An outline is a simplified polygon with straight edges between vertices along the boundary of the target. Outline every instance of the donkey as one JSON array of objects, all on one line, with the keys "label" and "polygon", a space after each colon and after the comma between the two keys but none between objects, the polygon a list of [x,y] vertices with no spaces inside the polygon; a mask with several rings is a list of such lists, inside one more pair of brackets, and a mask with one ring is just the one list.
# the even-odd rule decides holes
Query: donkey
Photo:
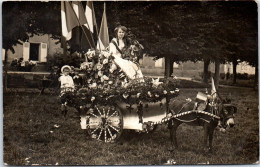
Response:
[{"label": "donkey", "polygon": [[[204,152],[212,152],[212,145],[214,130],[218,127],[224,128],[229,127],[233,127],[235,124],[234,119],[234,115],[238,109],[236,107],[230,104],[226,104],[224,100],[220,96],[216,98],[214,104],[208,97],[205,102],[201,102],[199,106],[198,103],[190,101],[186,102],[175,102],[178,104],[172,104],[175,105],[171,108],[171,112],[174,112],[174,114],[178,114],[179,116],[175,118],[174,117],[169,121],[168,126],[170,130],[170,136],[172,147],[177,149],[178,147],[176,135],[177,128],[183,123],[193,126],[203,126],[204,132]],[[203,110],[202,112],[195,112]],[[190,110],[192,112],[186,112]],[[213,113],[214,117],[211,115]]]}]

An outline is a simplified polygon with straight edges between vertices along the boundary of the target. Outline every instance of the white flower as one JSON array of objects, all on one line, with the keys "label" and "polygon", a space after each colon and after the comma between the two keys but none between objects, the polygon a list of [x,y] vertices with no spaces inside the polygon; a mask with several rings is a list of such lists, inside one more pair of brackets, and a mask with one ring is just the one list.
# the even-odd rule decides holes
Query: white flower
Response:
[{"label": "white flower", "polygon": [[107,58],[111,56],[111,53],[103,51],[102,50],[103,55]]},{"label": "white flower", "polygon": [[139,98],[141,94],[142,93],[137,93],[137,98]]},{"label": "white flower", "polygon": [[82,64],[81,62],[80,69],[82,70],[86,70],[88,67],[88,62],[83,62]]},{"label": "white flower", "polygon": [[98,71],[98,76],[101,77],[103,76],[103,72],[102,71]]},{"label": "white flower", "polygon": [[117,68],[117,66],[113,63],[110,68],[111,69],[109,69],[112,74]]},{"label": "white flower", "polygon": [[113,84],[113,81],[109,81],[108,84],[111,84],[109,85]]},{"label": "white flower", "polygon": [[97,84],[96,83],[92,83],[92,84],[88,86],[91,88],[96,88],[97,86]]},{"label": "white flower", "polygon": [[101,64],[97,64],[97,69],[100,71],[103,67]]},{"label": "white flower", "polygon": [[89,85],[91,83],[92,79],[88,79],[87,82]]},{"label": "white flower", "polygon": [[101,53],[100,55],[99,53],[99,59],[105,58],[103,57],[105,56]]},{"label": "white flower", "polygon": [[23,67],[25,67],[25,62],[23,60],[21,63],[22,68]]},{"label": "white flower", "polygon": [[186,99],[187,102],[190,102],[193,101],[189,98]]},{"label": "white flower", "polygon": [[104,78],[102,77],[100,78],[101,82],[104,82]]},{"label": "white flower", "polygon": [[171,94],[174,94],[176,92],[174,91],[170,91]]},{"label": "white flower", "polygon": [[167,94],[167,91],[165,90],[162,92],[165,94]]},{"label": "white flower", "polygon": [[122,87],[127,88],[128,84],[129,83],[123,82],[121,83]]},{"label": "white flower", "polygon": [[129,95],[127,94],[123,94],[123,96],[126,100],[127,99]]},{"label": "white flower", "polygon": [[110,78],[105,75],[104,74],[102,78],[105,80],[110,80],[108,79]]},{"label": "white flower", "polygon": [[150,91],[147,92],[147,93],[149,97],[152,97],[152,95]]},{"label": "white flower", "polygon": [[156,95],[154,96],[158,98],[160,96],[158,94],[154,94]]},{"label": "white flower", "polygon": [[104,59],[102,63],[103,64],[107,64],[108,63],[108,59]]},{"label": "white flower", "polygon": [[161,84],[163,83],[161,82],[159,82],[159,78],[155,79],[156,80],[152,79],[152,81],[153,87],[157,87]]},{"label": "white flower", "polygon": [[95,98],[93,95],[91,98],[91,102],[92,102],[96,99]]},{"label": "white flower", "polygon": [[175,91],[178,92],[179,92],[179,89],[177,87]]}]

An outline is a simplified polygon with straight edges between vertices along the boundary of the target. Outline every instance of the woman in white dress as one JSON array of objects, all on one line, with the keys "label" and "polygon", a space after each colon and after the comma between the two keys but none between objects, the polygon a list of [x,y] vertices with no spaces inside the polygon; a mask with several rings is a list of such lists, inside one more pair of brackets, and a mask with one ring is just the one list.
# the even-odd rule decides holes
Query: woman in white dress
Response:
[{"label": "woman in white dress", "polygon": [[122,53],[123,55],[124,50],[127,46],[127,42],[125,38],[125,35],[127,31],[127,28],[123,26],[119,26],[115,28],[115,35],[116,37],[112,39],[110,44],[109,46],[110,52],[114,57],[115,58],[114,61],[124,72],[128,77],[130,79],[134,79],[143,78],[143,75],[140,69],[139,65],[133,62],[122,58]]}]

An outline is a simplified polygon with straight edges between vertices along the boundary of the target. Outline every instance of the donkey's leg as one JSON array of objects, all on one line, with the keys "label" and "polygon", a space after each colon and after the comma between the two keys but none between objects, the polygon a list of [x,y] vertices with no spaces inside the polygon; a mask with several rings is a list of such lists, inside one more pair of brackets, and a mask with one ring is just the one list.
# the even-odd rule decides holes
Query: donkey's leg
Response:
[{"label": "donkey's leg", "polygon": [[168,125],[168,127],[170,131],[170,137],[172,148],[173,150],[178,148],[176,133],[177,129],[180,124],[180,123],[173,120],[171,120]]},{"label": "donkey's leg", "polygon": [[214,128],[211,128],[209,131],[209,152],[212,152],[212,148],[213,138],[214,132]]},{"label": "donkey's leg", "polygon": [[207,145],[209,134],[209,126],[206,122],[203,127],[204,131],[204,138],[203,143],[204,151],[207,152],[208,150],[208,145]]},{"label": "donkey's leg", "polygon": [[171,124],[168,126],[170,130],[170,138],[172,146],[172,148],[178,149],[177,138],[176,133],[177,129],[180,124],[179,122],[173,120],[169,123]]},{"label": "donkey's leg", "polygon": [[172,120],[168,122],[168,128],[170,132],[170,139],[172,147],[172,151],[174,147],[173,140],[173,131],[172,133],[173,129],[173,120]]}]

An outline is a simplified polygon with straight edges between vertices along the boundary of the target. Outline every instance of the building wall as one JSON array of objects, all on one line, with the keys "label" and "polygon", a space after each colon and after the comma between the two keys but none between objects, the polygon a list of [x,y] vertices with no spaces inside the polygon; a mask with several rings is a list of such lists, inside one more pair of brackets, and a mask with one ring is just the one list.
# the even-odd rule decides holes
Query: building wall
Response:
[{"label": "building wall", "polygon": [[[45,34],[43,35],[35,35],[29,39],[28,43],[46,43],[47,45],[47,50],[48,50],[47,54],[49,55],[53,55],[55,53],[62,53],[62,49],[60,43],[58,44],[55,43],[59,40],[55,40],[51,38],[51,35]],[[18,58],[18,59],[23,57],[23,45],[19,45],[14,46],[15,53],[12,53],[9,49],[8,54],[8,62],[11,62],[13,59]],[[3,54],[2,56],[4,56]]]},{"label": "building wall", "polygon": [[[238,64],[236,68],[237,72],[238,73],[242,73],[240,74],[246,73],[251,75],[255,74],[255,67],[250,66],[247,62],[242,62]],[[227,73],[229,71],[230,74],[233,74],[233,64],[231,63],[229,64],[225,64],[224,68],[224,72]]]},{"label": "building wall", "polygon": [[[189,61],[182,63],[178,64],[174,63],[173,68],[174,66],[174,70],[173,74],[178,77],[186,77],[195,78],[199,79],[203,73],[204,63],[203,61],[199,61],[195,63],[190,61]],[[142,67],[141,65],[142,71],[145,75],[153,75],[157,76],[164,75],[165,61],[164,59],[160,60],[161,66],[156,63],[153,59],[152,57],[144,57],[143,60]],[[209,66],[209,72],[210,70],[213,74],[215,70],[215,66],[214,63],[211,63]],[[220,73],[224,73],[224,66],[222,63],[220,66]]]}]

